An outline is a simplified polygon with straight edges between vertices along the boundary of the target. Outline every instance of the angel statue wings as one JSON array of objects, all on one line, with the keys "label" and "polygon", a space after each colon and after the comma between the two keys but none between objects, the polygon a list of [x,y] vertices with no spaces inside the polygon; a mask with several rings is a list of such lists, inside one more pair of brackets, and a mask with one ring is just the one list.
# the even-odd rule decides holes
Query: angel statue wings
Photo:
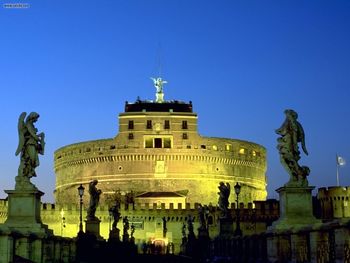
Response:
[{"label": "angel statue wings", "polygon": [[294,110],[288,109],[284,111],[286,118],[282,125],[276,132],[276,133],[281,136],[277,139],[278,143],[277,148],[280,154],[280,160],[282,164],[290,176],[290,180],[288,184],[299,185],[307,186],[307,181],[306,176],[308,176],[311,170],[306,166],[301,166],[297,163],[300,159],[299,143],[303,151],[308,156],[308,152],[306,148],[304,131],[302,125],[297,121],[298,115]]},{"label": "angel statue wings", "polygon": [[35,168],[39,165],[39,161],[38,154],[44,155],[45,142],[44,140],[45,136],[43,132],[37,134],[38,130],[35,128],[34,123],[39,119],[39,114],[35,112],[31,112],[26,118],[27,113],[23,112],[19,117],[18,124],[18,128],[19,142],[18,147],[16,151],[16,156],[20,154],[20,164],[18,170],[18,177],[29,179],[36,176]]},{"label": "angel statue wings", "polygon": [[155,87],[157,91],[157,93],[162,93],[163,91],[163,85],[167,83],[167,81],[163,80],[161,80],[163,79],[159,77],[157,78],[151,78],[153,81]]}]

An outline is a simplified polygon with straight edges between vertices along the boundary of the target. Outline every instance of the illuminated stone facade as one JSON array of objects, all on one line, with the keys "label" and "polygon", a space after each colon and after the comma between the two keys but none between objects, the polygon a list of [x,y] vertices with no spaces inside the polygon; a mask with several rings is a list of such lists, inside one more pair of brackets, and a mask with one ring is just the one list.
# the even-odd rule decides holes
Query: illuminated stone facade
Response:
[{"label": "illuminated stone facade", "polygon": [[[152,205],[147,204],[141,205],[135,205],[134,210],[130,206],[127,210],[123,204],[120,211],[123,216],[127,216],[130,223],[135,226],[135,231],[134,235],[136,243],[140,252],[142,252],[142,244],[149,241],[162,240],[167,244],[170,242],[174,243],[176,255],[180,252],[180,246],[182,238],[182,226],[186,223],[190,215],[193,219],[193,224],[196,236],[200,225],[198,217],[198,205],[188,203],[184,206],[175,204],[170,204],[168,209],[164,203],[160,204],[160,208],[156,203]],[[258,201],[245,205],[240,203],[240,213],[241,229],[245,235],[250,235],[263,233],[268,225],[279,217],[279,210],[278,201],[274,200],[268,200],[266,201]],[[79,230],[79,205],[67,205],[61,206],[43,203],[41,209],[41,216],[43,223],[48,225],[54,232],[55,235],[67,237],[76,237]],[[108,212],[108,205],[102,205],[97,208],[96,215],[101,221],[100,230],[101,236],[108,240],[109,232],[111,225],[111,218]],[[209,212],[210,222],[208,226],[209,235],[212,239],[218,235],[220,211],[216,207],[212,207]],[[0,224],[6,220],[8,204],[7,200],[0,200]],[[236,211],[235,204],[231,204],[230,214],[235,221],[236,219]],[[166,227],[167,231],[164,239],[164,227],[163,218],[166,218]],[[121,219],[117,226],[123,233],[123,224]],[[85,204],[83,210],[83,214],[85,218],[87,205]]]},{"label": "illuminated stone facade", "polygon": [[[95,178],[99,181],[98,188],[102,190],[101,204],[106,203],[118,189],[123,194],[132,191],[136,196],[136,201],[142,203],[142,199],[137,197],[148,192],[173,192],[180,198],[152,200],[152,202],[163,203],[168,207],[170,203],[188,203],[217,204],[219,181],[229,182],[232,188],[237,181],[242,185],[240,201],[247,203],[256,200],[265,200],[267,195],[266,188],[266,149],[260,145],[242,140],[208,137],[204,137],[198,134],[197,123],[197,114],[192,111],[192,103],[186,103],[178,101],[165,101],[161,103],[139,100],[134,103],[125,103],[125,112],[119,114],[119,133],[113,138],[77,143],[63,147],[57,150],[54,155],[56,179],[55,199],[57,205],[66,205],[78,202],[77,193],[77,187],[81,184],[86,185]],[[234,202],[235,197],[232,193],[230,202]],[[88,195],[84,195],[87,203]]]},{"label": "illuminated stone facade", "polygon": [[335,218],[350,218],[350,206],[349,202],[350,196],[350,187],[343,187],[337,186],[339,187],[327,187],[319,188],[317,197],[319,201],[319,205],[322,219],[329,219],[331,220]]}]

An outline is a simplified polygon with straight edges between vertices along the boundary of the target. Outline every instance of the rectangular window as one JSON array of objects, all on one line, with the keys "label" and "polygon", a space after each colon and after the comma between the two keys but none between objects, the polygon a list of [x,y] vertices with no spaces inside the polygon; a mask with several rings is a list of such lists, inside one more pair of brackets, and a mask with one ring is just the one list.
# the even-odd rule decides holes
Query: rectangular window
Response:
[{"label": "rectangular window", "polygon": [[128,138],[130,139],[134,139],[134,134],[133,133],[129,133]]},{"label": "rectangular window", "polygon": [[187,121],[182,121],[182,129],[188,129]]},{"label": "rectangular window", "polygon": [[164,143],[164,148],[171,148],[171,139],[169,138],[164,138],[163,145]]},{"label": "rectangular window", "polygon": [[134,121],[133,120],[129,120],[128,125],[128,129],[134,129]]},{"label": "rectangular window", "polygon": [[152,120],[147,120],[147,123],[146,128],[148,129],[152,129]]},{"label": "rectangular window", "polygon": [[145,148],[153,148],[153,139],[151,138],[149,138],[145,140]]},{"label": "rectangular window", "polygon": [[154,147],[157,148],[162,148],[162,139],[160,138],[155,138],[154,141]]},{"label": "rectangular window", "polygon": [[183,133],[182,139],[183,138],[184,139],[188,139],[188,134],[187,133]]},{"label": "rectangular window", "polygon": [[169,120],[165,120],[164,125],[164,129],[170,129],[170,124]]}]

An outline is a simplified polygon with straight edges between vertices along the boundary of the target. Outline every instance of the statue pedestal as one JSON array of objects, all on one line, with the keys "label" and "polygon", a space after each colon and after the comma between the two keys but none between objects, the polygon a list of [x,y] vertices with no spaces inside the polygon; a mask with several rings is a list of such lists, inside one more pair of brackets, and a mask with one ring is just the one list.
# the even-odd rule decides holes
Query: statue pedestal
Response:
[{"label": "statue pedestal", "polygon": [[49,227],[42,223],[40,214],[41,210],[41,196],[45,194],[38,190],[29,190],[23,189],[21,190],[4,190],[8,195],[8,214],[7,219],[1,227],[3,229],[15,230],[20,233],[27,234],[33,233],[39,235],[53,235],[53,231],[47,228]]},{"label": "statue pedestal", "polygon": [[156,101],[157,103],[161,103],[164,102],[164,93],[162,92],[157,92],[156,95]]},{"label": "statue pedestal", "polygon": [[312,198],[312,190],[316,187],[304,187],[284,186],[275,190],[279,193],[280,205],[280,218],[272,224],[269,230],[287,230],[293,228],[302,227],[311,224],[319,223],[321,221],[316,219],[313,215]]},{"label": "statue pedestal", "polygon": [[109,240],[107,241],[115,242],[119,242],[120,240],[120,230],[117,228],[113,228],[115,229],[110,230],[109,235]]},{"label": "statue pedestal", "polygon": [[202,239],[201,238],[205,239],[209,238],[209,234],[208,229],[203,228],[205,227],[201,227],[199,228],[198,229],[198,239]]},{"label": "statue pedestal", "polygon": [[86,234],[94,235],[98,240],[102,240],[103,239],[100,235],[100,223],[101,221],[97,218],[93,218],[95,219],[87,219],[85,222],[85,226]]},{"label": "statue pedestal", "polygon": [[230,217],[226,218],[219,218],[219,235],[222,237],[233,237],[234,234],[233,229],[233,219]]}]

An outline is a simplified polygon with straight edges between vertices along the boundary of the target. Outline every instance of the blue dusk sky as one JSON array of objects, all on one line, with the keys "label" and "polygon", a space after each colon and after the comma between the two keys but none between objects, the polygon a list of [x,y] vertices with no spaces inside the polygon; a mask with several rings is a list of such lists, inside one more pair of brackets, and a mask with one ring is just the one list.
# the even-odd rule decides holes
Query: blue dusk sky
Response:
[{"label": "blue dusk sky", "polygon": [[[37,111],[41,116],[37,124],[38,130],[46,133],[46,151],[44,156],[40,156],[41,165],[37,169],[38,176],[32,180],[45,194],[42,201],[52,202],[55,182],[53,155],[55,150],[63,146],[77,142],[114,137],[118,132],[118,114],[124,110],[125,101],[134,102],[139,95],[141,99],[155,99],[155,89],[149,77],[156,77],[161,69],[161,76],[169,82],[164,87],[165,99],[172,100],[192,101],[194,110],[198,115],[199,133],[204,136],[233,138],[255,142],[266,147],[268,168],[267,172],[269,197],[277,198],[276,189],[288,181],[288,175],[281,165],[276,147],[277,136],[274,131],[284,122],[284,109],[291,108],[298,112],[300,122],[304,128],[309,156],[302,154],[300,164],[309,166],[311,170],[309,181],[316,188],[336,185],[336,153],[345,158],[349,164],[339,168],[341,185],[346,186],[350,185],[350,1],[297,1],[248,1],[221,0],[217,1],[165,0],[96,0],[92,1],[68,0],[0,0],[0,20],[1,30],[0,53],[0,105],[2,114],[0,164],[0,198],[6,198],[5,189],[13,189],[20,159],[14,155],[18,143],[17,124],[18,117],[22,111]],[[24,3],[24,8],[10,8],[12,3]]]}]

